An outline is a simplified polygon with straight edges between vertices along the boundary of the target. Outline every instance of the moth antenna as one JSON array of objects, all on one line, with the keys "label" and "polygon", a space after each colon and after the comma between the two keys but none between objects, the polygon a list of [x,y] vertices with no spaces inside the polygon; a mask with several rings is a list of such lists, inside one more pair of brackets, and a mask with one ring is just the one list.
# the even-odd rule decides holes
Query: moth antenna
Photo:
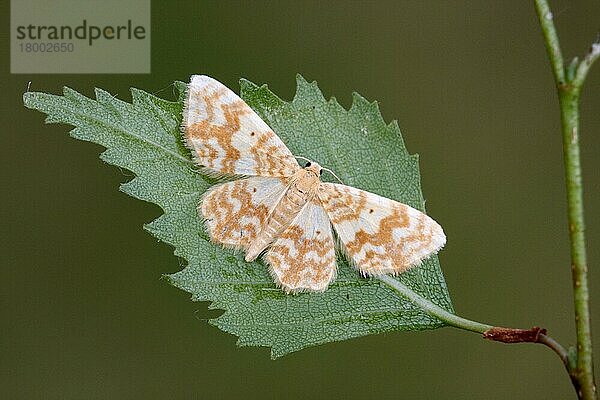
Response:
[{"label": "moth antenna", "polygon": [[311,160],[305,157],[301,156],[294,156],[294,158],[303,160],[309,162],[311,162]]},{"label": "moth antenna", "polygon": [[330,169],[322,167],[322,169],[328,172],[332,175],[342,184],[344,184],[342,180]]}]

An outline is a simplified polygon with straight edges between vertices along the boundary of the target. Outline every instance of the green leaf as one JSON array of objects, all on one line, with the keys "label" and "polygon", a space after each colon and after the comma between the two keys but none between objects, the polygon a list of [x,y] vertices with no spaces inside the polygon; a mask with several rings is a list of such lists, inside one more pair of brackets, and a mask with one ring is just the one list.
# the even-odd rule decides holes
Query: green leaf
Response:
[{"label": "green leaf", "polygon": [[[261,262],[245,263],[243,256],[210,243],[196,211],[198,200],[212,183],[197,172],[188,151],[182,144],[179,129],[185,84],[176,81],[180,99],[170,102],[132,88],[133,103],[126,103],[97,88],[95,101],[65,87],[63,96],[29,92],[24,94],[25,106],[48,113],[47,122],[73,124],[72,137],[97,143],[107,148],[100,156],[104,161],[132,171],[137,177],[121,186],[121,190],[136,198],[158,204],[165,213],[144,227],[159,239],[174,246],[176,255],[188,261],[188,266],[180,272],[166,276],[170,283],[192,294],[193,301],[212,301],[211,308],[226,311],[210,322],[225,331],[239,336],[238,345],[270,346],[273,358],[310,346],[388,331],[432,329],[445,325],[399,295],[379,280],[363,278],[338,256],[338,277],[326,292],[289,295],[276,288],[265,266]],[[241,96],[274,130],[295,154],[310,158],[335,171],[345,183],[424,209],[417,156],[407,152],[396,122],[385,124],[376,105],[354,93],[352,107],[347,111],[333,99],[326,101],[315,83],[308,83],[298,75],[296,97],[290,102],[282,101],[265,86],[260,87],[241,79]],[[438,261],[435,256],[398,278],[407,288],[452,313],[452,306]]]}]

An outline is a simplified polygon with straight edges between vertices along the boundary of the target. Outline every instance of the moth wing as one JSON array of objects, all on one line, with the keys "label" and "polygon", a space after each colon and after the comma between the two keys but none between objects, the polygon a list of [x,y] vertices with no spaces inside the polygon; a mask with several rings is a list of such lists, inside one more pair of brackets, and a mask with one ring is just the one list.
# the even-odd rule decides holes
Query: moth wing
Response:
[{"label": "moth wing", "polygon": [[219,82],[207,76],[193,75],[188,86],[182,124],[183,134],[187,145],[192,151],[196,162],[214,175],[236,175],[288,177],[293,175],[300,167],[290,151],[281,140],[263,120],[240,98],[236,94]]},{"label": "moth wing", "polygon": [[275,241],[266,254],[265,259],[269,266],[270,271],[276,283],[287,292],[297,292],[310,291],[321,292],[326,290],[329,284],[334,278],[336,274],[336,257],[333,236],[330,222],[324,209],[318,202],[308,202],[291,224]]},{"label": "moth wing", "polygon": [[207,226],[208,232],[213,242],[219,243],[229,248],[240,249],[247,249],[263,227],[269,213],[279,201],[286,188],[286,183],[283,179],[271,177],[250,177],[229,182],[215,186],[204,195],[199,208]]},{"label": "moth wing", "polygon": [[322,183],[319,189],[319,197],[351,262],[365,275],[398,274],[418,264],[423,260],[443,247],[446,241],[445,235],[440,225],[427,215],[409,206],[375,194],[340,184]]}]

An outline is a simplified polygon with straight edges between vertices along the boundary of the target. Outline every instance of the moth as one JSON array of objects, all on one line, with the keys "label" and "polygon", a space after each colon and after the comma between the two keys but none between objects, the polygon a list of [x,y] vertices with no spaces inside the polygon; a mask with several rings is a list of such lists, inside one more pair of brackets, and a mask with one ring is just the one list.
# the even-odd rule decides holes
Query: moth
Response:
[{"label": "moth", "polygon": [[365,276],[402,273],[445,246],[446,238],[441,226],[427,215],[405,204],[346,185],[321,181],[322,168],[318,163],[310,161],[302,168],[296,158],[269,126],[236,94],[219,82],[207,76],[193,75],[188,87],[183,115],[182,128],[185,142],[202,171],[215,176],[238,178],[215,186],[205,193],[198,208],[212,241],[225,247],[245,251],[245,261],[253,261],[262,254],[275,283],[288,293],[325,291],[336,275],[336,257],[333,228],[337,234],[338,244],[352,265]]}]

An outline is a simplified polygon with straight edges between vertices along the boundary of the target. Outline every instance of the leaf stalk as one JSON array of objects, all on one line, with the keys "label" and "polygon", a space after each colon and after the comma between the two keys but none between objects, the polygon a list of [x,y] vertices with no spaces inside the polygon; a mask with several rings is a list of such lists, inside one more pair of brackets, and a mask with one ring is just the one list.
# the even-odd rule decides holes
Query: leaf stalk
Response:
[{"label": "leaf stalk", "polygon": [[484,338],[489,340],[507,343],[521,343],[525,342],[538,343],[545,345],[555,352],[561,359],[567,369],[569,360],[567,351],[556,341],[546,334],[546,330],[542,328],[536,327],[529,329],[524,329],[497,327],[487,324],[467,319],[449,312],[416,293],[399,281],[388,275],[383,275],[376,278],[393,289],[401,295],[412,302],[429,315],[451,326],[461,329],[482,334]]},{"label": "leaf stalk", "polygon": [[415,304],[429,315],[434,317],[444,322],[449,325],[462,329],[478,333],[482,333],[494,327],[493,326],[466,319],[449,312],[423,297],[419,295],[399,281],[388,275],[380,275],[382,276],[375,277]]}]

